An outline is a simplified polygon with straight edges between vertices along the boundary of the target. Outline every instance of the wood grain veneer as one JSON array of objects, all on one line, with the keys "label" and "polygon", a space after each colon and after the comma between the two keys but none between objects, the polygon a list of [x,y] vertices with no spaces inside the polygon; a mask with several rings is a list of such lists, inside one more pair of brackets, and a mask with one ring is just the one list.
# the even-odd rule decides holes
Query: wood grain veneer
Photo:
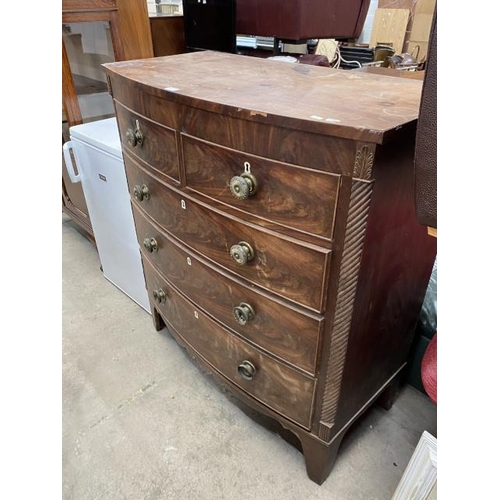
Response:
[{"label": "wood grain veneer", "polygon": [[[389,408],[406,359],[436,254],[436,242],[416,220],[413,199],[413,154],[422,82],[372,74],[290,64],[227,54],[207,52],[105,65],[117,109],[124,107],[154,124],[155,153],[131,149],[124,138],[128,124],[120,124],[129,189],[147,185],[148,199],[131,199],[156,329],[166,326],[173,336],[202,366],[246,404],[276,419],[300,439],[309,477],[320,485],[330,474],[342,439],[354,421],[379,398]],[[239,176],[247,163],[259,184],[253,196],[242,200],[233,198],[229,186],[232,176]],[[242,239],[255,248],[255,259],[242,266],[230,257],[230,247]],[[238,325],[232,311],[240,300],[254,307],[255,316],[243,325]],[[178,176],[160,174],[167,157]],[[158,286],[165,289],[167,297],[158,303]],[[156,247],[150,252],[143,242],[154,238]],[[253,376],[246,380],[249,365],[254,367]]]}]

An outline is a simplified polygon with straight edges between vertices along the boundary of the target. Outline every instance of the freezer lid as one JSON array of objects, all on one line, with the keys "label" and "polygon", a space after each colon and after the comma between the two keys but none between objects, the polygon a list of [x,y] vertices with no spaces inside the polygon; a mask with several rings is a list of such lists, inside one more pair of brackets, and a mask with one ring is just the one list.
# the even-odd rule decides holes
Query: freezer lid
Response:
[{"label": "freezer lid", "polygon": [[83,142],[90,144],[99,149],[101,149],[121,159],[122,157],[122,151],[118,127],[116,117],[95,121],[70,127],[69,131],[71,138],[77,139]]}]

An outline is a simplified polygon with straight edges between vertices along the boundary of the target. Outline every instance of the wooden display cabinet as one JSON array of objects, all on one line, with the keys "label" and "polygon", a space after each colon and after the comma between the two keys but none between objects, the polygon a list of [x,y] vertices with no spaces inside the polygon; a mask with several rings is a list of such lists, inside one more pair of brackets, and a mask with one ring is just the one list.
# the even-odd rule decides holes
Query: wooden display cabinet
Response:
[{"label": "wooden display cabinet", "polygon": [[186,52],[186,47],[184,35],[184,17],[179,14],[165,14],[159,13],[157,14],[149,14],[151,31],[153,43],[154,56],[157,57],[181,54]]},{"label": "wooden display cabinet", "polygon": [[[105,73],[101,65],[109,62],[153,57],[153,46],[146,2],[142,0],[62,0],[62,139],[63,143],[69,140],[69,128],[76,125],[114,116],[113,102],[108,92]],[[93,233],[81,184],[72,184],[63,165],[62,174],[62,209],[93,238]]]}]

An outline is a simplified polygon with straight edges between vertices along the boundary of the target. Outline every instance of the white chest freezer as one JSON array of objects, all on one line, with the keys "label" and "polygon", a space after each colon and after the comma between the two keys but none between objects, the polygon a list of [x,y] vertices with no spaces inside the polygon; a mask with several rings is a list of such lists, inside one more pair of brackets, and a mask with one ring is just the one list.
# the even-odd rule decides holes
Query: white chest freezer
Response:
[{"label": "white chest freezer", "polygon": [[[103,273],[106,278],[149,313],[151,313],[145,282],[138,241],[134,224],[116,118],[110,118],[70,127],[70,140],[62,146],[67,170],[72,182],[81,182],[88,209]],[[76,162],[77,174],[72,161],[70,150]]]}]

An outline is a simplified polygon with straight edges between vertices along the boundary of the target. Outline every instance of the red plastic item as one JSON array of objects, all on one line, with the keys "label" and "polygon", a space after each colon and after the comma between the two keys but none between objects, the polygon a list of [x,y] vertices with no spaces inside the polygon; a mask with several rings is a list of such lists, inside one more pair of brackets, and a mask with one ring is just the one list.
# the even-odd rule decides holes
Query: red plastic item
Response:
[{"label": "red plastic item", "polygon": [[421,366],[421,376],[423,385],[426,392],[435,405],[437,405],[437,331],[431,340],[423,356]]}]

